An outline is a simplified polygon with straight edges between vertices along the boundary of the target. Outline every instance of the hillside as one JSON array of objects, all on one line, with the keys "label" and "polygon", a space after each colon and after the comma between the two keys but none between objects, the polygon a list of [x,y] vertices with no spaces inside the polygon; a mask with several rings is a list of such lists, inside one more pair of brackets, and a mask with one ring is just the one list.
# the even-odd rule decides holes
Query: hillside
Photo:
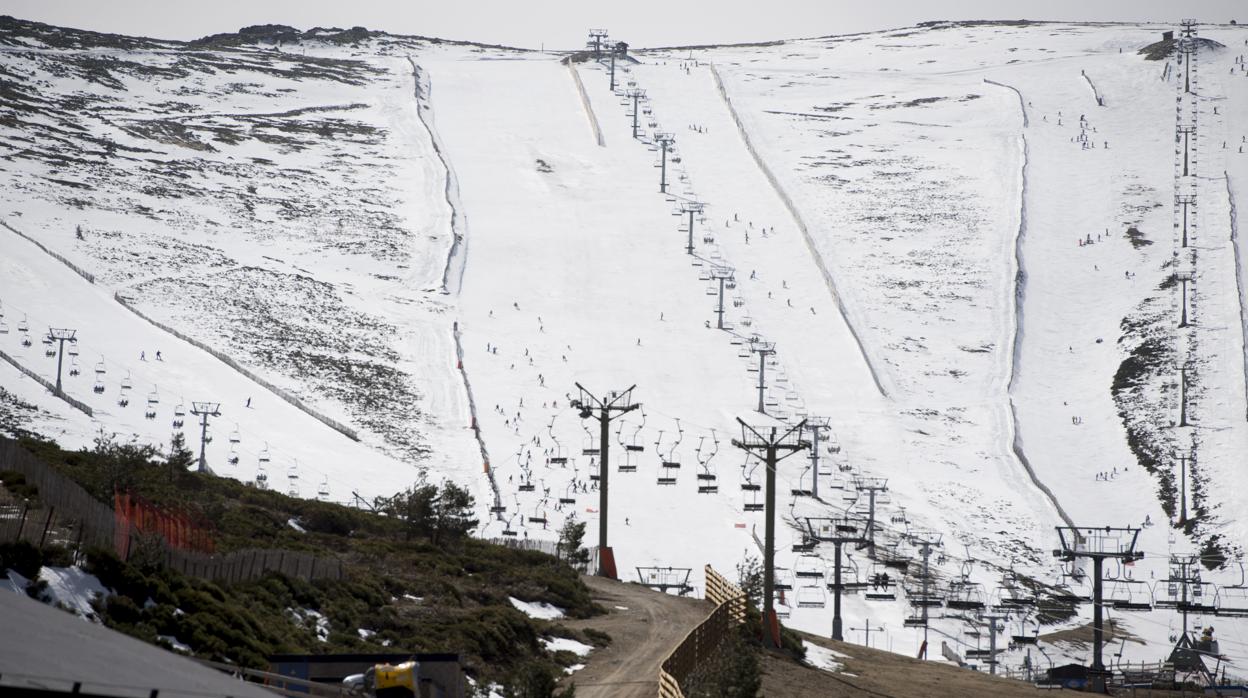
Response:
[{"label": "hillside", "polygon": [[[1248,607],[1240,557],[1248,532],[1238,501],[1248,429],[1245,291],[1235,212],[1247,204],[1245,28],[1205,24],[1191,65],[1155,46],[1169,24],[939,23],[890,31],[763,44],[646,50],[616,64],[612,91],[606,62],[561,62],[563,55],[355,30],[263,27],[186,44],[100,35],[6,19],[0,25],[2,84],[0,246],[0,352],[0,412],[5,424],[85,447],[102,431],[165,451],[174,429],[196,437],[196,422],[172,423],[194,400],[221,402],[205,455],[214,473],[300,497],[355,503],[400,492],[418,480],[459,482],[475,496],[481,536],[551,541],[574,513],[598,540],[599,428],[572,408],[580,384],[599,398],[630,387],[639,408],[611,422],[611,542],[622,577],[668,567],[730,570],[761,553],[760,460],[731,444],[741,426],[826,425],[815,448],[780,464],[779,605],[788,626],[823,635],[831,625],[832,546],[801,547],[819,518],[874,513],[872,550],[847,546],[846,576],[860,587],[891,574],[889,594],[845,598],[845,626],[882,625],[880,645],[915,656],[924,630],[907,624],[923,594],[922,540],[934,543],[927,579],[941,599],[929,632],[963,656],[988,642],[976,606],[1036,597],[1061,602],[1012,608],[1005,634],[1027,638],[1088,623],[1088,570],[1055,559],[1057,525],[1140,527],[1138,563],[1108,566],[1110,614],[1141,641],[1114,648],[1120,662],[1162,659],[1180,628],[1171,556],[1196,556],[1193,587],[1225,609]],[[49,326],[79,330],[65,391],[94,411],[90,418],[56,399],[12,364],[55,381],[55,355],[36,343]],[[1189,625],[1217,625],[1232,674],[1248,663],[1248,625],[1205,609]],[[1042,639],[1036,647],[1053,663],[1088,661],[1086,644]],[[1034,645],[1016,642],[999,659],[1017,669]]]}]

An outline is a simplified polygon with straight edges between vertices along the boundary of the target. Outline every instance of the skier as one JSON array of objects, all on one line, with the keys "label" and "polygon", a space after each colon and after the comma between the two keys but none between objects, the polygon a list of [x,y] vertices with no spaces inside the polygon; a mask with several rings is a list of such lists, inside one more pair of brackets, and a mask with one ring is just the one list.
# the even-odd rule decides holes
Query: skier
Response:
[{"label": "skier", "polygon": [[159,361],[163,361],[162,351],[158,350],[157,349],[156,356],[156,360]]},{"label": "skier", "polygon": [[145,351],[141,351],[141,361],[146,361]]},{"label": "skier", "polygon": [[245,407],[247,408],[251,408],[251,399],[250,395],[247,399]]}]

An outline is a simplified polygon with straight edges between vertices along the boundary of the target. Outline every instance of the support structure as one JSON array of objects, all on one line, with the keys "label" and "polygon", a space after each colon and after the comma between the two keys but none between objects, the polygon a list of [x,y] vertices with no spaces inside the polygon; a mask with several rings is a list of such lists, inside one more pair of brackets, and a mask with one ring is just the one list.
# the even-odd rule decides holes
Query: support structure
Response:
[{"label": "support structure", "polygon": [[654,132],[654,141],[659,144],[661,151],[661,162],[660,193],[667,193],[666,169],[667,153],[676,140],[674,135],[668,132]]},{"label": "support structure", "polygon": [[846,585],[842,579],[842,562],[843,544],[862,544],[866,542],[865,533],[866,522],[860,518],[848,516],[843,517],[827,518],[806,518],[807,534],[811,539],[820,542],[831,542],[834,546],[834,579],[827,587],[833,591],[834,597],[832,633],[832,640],[844,641],[841,612],[841,598],[843,590],[849,590],[866,586],[866,582],[856,582]]},{"label": "support structure", "polygon": [[990,609],[979,615],[979,619],[987,623],[989,631],[989,657],[987,661],[990,668],[990,674],[995,675],[998,662],[997,659],[997,636],[998,632],[997,621],[1009,620],[1009,615],[1004,613],[994,612]]},{"label": "support structure", "polygon": [[758,355],[759,359],[758,407],[757,411],[765,415],[764,395],[766,386],[765,377],[766,357],[775,353],[775,343],[758,340],[752,340],[750,344],[750,351]]},{"label": "support structure", "polygon": [[1189,457],[1185,454],[1179,454],[1178,457],[1180,461],[1181,470],[1180,475],[1180,515],[1178,521],[1178,525],[1184,525],[1187,521],[1186,475],[1186,463]]},{"label": "support structure", "polygon": [[688,233],[686,250],[687,254],[693,255],[694,250],[694,230],[695,216],[702,213],[705,205],[701,202],[691,201],[681,201],[680,208],[681,213],[688,215],[687,233]]},{"label": "support structure", "polygon": [[870,550],[870,555],[874,557],[874,545],[875,509],[877,494],[887,491],[887,479],[878,477],[856,477],[853,484],[859,493],[866,492],[869,498],[869,513],[866,532],[866,547]]},{"label": "support structure", "polygon": [[1183,137],[1184,154],[1183,165],[1183,177],[1189,176],[1189,162],[1190,158],[1189,141],[1189,137],[1195,135],[1196,131],[1196,126],[1186,126],[1177,128],[1177,133]]},{"label": "support structure", "polygon": [[645,89],[635,88],[631,88],[626,91],[626,96],[633,100],[632,124],[632,136],[634,139],[638,138],[639,126],[640,101],[645,98],[646,94]]},{"label": "support structure", "polygon": [[860,628],[850,628],[851,633],[852,632],[856,631],[864,633],[864,645],[869,648],[871,647],[870,640],[870,636],[872,632],[884,632],[884,626],[872,627],[870,619],[868,618],[864,620],[864,627]]},{"label": "support structure", "polygon": [[928,644],[930,592],[931,575],[930,570],[930,558],[932,549],[941,545],[941,534],[933,532],[920,532],[910,535],[911,542],[920,548],[920,552],[923,562],[921,577],[922,588],[920,601],[921,613],[920,621],[923,628],[923,640],[918,655],[918,659],[926,659],[926,653]]},{"label": "support structure", "polygon": [[610,58],[609,73],[610,77],[609,86],[610,91],[614,93],[616,85],[615,78],[615,67],[616,51],[613,49],[610,53]]},{"label": "support structure", "polygon": [[1188,384],[1187,377],[1188,367],[1185,365],[1179,365],[1180,379],[1180,389],[1179,393],[1180,413],[1179,427],[1185,427],[1189,426],[1187,411],[1187,402]]},{"label": "support structure", "polygon": [[50,341],[59,342],[58,348],[57,365],[57,375],[55,387],[55,393],[58,397],[63,396],[62,381],[62,372],[64,353],[64,346],[66,342],[76,343],[76,330],[64,328],[49,328],[47,338]]},{"label": "support structure", "polygon": [[718,281],[718,304],[716,312],[717,316],[717,329],[724,329],[724,315],[725,311],[724,306],[725,284],[729,282],[735,281],[735,269],[729,266],[717,265],[710,270],[710,279]]},{"label": "support structure", "polygon": [[219,403],[203,402],[192,402],[191,414],[200,417],[201,421],[201,433],[200,454],[198,464],[198,473],[211,472],[208,468],[206,461],[206,444],[208,441],[207,430],[209,417],[220,417]]},{"label": "support structure", "polygon": [[755,429],[738,417],[737,422],[742,426],[742,438],[732,440],[733,446],[749,452],[760,459],[766,467],[766,494],[764,557],[764,606],[762,619],[763,627],[763,641],[765,646],[776,648],[780,647],[779,625],[774,608],[775,581],[774,576],[776,500],[776,471],[779,461],[810,446],[810,442],[802,440],[801,436],[805,423],[800,423],[779,435],[777,427]]},{"label": "support structure", "polygon": [[597,576],[616,579],[617,575],[608,537],[609,451],[610,444],[609,423],[614,418],[638,408],[641,404],[632,402],[631,394],[635,385],[621,392],[613,392],[601,399],[592,394],[580,384],[576,383],[579,394],[578,398],[572,401],[571,406],[578,410],[582,419],[596,417],[600,425],[599,448],[599,547]]},{"label": "support structure", "polygon": [[818,499],[819,495],[818,489],[819,475],[819,449],[823,430],[830,428],[830,417],[811,416],[807,418],[807,427],[811,432],[811,441],[812,445],[810,455],[812,477],[811,488],[811,494],[812,498]]},{"label": "support structure", "polygon": [[601,57],[602,44],[606,41],[608,34],[607,30],[603,29],[590,29],[588,35],[587,48],[592,48],[594,57],[596,59]]},{"label": "support structure", "polygon": [[1107,527],[1100,528],[1072,527],[1056,527],[1061,548],[1053,551],[1054,556],[1066,562],[1072,562],[1079,558],[1090,558],[1093,563],[1093,656],[1089,674],[1092,692],[1105,693],[1108,673],[1105,668],[1102,657],[1104,640],[1103,631],[1103,564],[1106,559],[1115,559],[1125,563],[1132,563],[1143,558],[1144,554],[1135,549],[1140,529],[1131,527]]},{"label": "support structure", "polygon": [[1184,56],[1185,93],[1192,94],[1190,77],[1192,70],[1193,59],[1196,52],[1197,48],[1194,38],[1195,30],[1194,26],[1195,24],[1194,20],[1184,20],[1182,24],[1182,29],[1183,35],[1178,42],[1178,50],[1180,54]]},{"label": "support structure", "polygon": [[1188,247],[1189,242],[1188,223],[1188,210],[1189,206],[1195,207],[1196,201],[1196,197],[1193,193],[1188,195],[1176,195],[1176,205],[1180,205],[1183,207],[1182,230],[1182,241],[1181,246],[1184,248]]},{"label": "support structure", "polygon": [[1178,326],[1181,328],[1189,326],[1188,313],[1188,283],[1194,280],[1194,273],[1190,271],[1181,271],[1176,273],[1176,279],[1181,283],[1182,287],[1181,320]]}]

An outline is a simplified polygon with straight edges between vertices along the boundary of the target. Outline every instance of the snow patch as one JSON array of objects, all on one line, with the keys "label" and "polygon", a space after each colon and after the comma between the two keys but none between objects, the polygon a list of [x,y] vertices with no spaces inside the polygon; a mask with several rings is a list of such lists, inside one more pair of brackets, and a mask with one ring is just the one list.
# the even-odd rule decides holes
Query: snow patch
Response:
[{"label": "snow patch", "polygon": [[47,583],[47,588],[40,599],[53,605],[59,605],[89,620],[98,620],[90,602],[97,597],[107,597],[110,592],[99,582],[98,578],[76,567],[42,567],[38,579]]},{"label": "snow patch", "polygon": [[542,638],[541,641],[547,650],[553,653],[560,651],[569,651],[581,657],[587,656],[593,649],[593,647],[567,638]]},{"label": "snow patch", "polygon": [[188,654],[192,653],[191,647],[177,640],[176,636],[168,635],[157,635],[158,639],[162,640],[168,643],[175,651]]},{"label": "snow patch", "polygon": [[293,529],[301,533],[306,533],[306,530],[299,524],[295,518],[292,518],[287,521],[288,526]]},{"label": "snow patch", "polygon": [[563,618],[565,614],[564,610],[556,606],[543,602],[526,602],[513,597],[509,597],[510,602],[515,608],[531,618],[546,620],[551,620]]},{"label": "snow patch", "polygon": [[839,658],[849,658],[848,655],[803,640],[803,645],[806,651],[806,662],[816,668],[829,672],[838,673],[844,668],[842,663],[835,660]]},{"label": "snow patch", "polygon": [[587,665],[579,663],[565,668],[563,672],[567,675],[572,674],[582,669]]},{"label": "snow patch", "polygon": [[297,622],[306,626],[310,620],[312,622],[318,641],[327,643],[330,630],[330,625],[329,620],[324,614],[312,609],[298,609],[288,608],[287,610]]},{"label": "snow patch", "polygon": [[24,594],[29,582],[25,577],[13,570],[8,570],[6,578],[0,582],[0,589],[8,590],[15,593]]}]

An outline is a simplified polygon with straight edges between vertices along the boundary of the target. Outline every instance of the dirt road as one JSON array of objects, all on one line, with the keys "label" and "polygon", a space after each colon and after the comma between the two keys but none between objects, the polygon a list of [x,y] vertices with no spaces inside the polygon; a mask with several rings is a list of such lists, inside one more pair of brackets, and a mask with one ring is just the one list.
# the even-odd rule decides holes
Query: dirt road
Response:
[{"label": "dirt road", "polygon": [[608,615],[585,620],[564,621],[564,625],[575,629],[593,628],[607,633],[613,638],[610,647],[597,649],[587,658],[585,668],[564,679],[561,685],[574,681],[578,698],[651,698],[657,694],[657,674],[661,662],[684,637],[714,609],[708,602],[659,593],[642,586],[586,576],[584,580],[595,600],[608,610]]}]

